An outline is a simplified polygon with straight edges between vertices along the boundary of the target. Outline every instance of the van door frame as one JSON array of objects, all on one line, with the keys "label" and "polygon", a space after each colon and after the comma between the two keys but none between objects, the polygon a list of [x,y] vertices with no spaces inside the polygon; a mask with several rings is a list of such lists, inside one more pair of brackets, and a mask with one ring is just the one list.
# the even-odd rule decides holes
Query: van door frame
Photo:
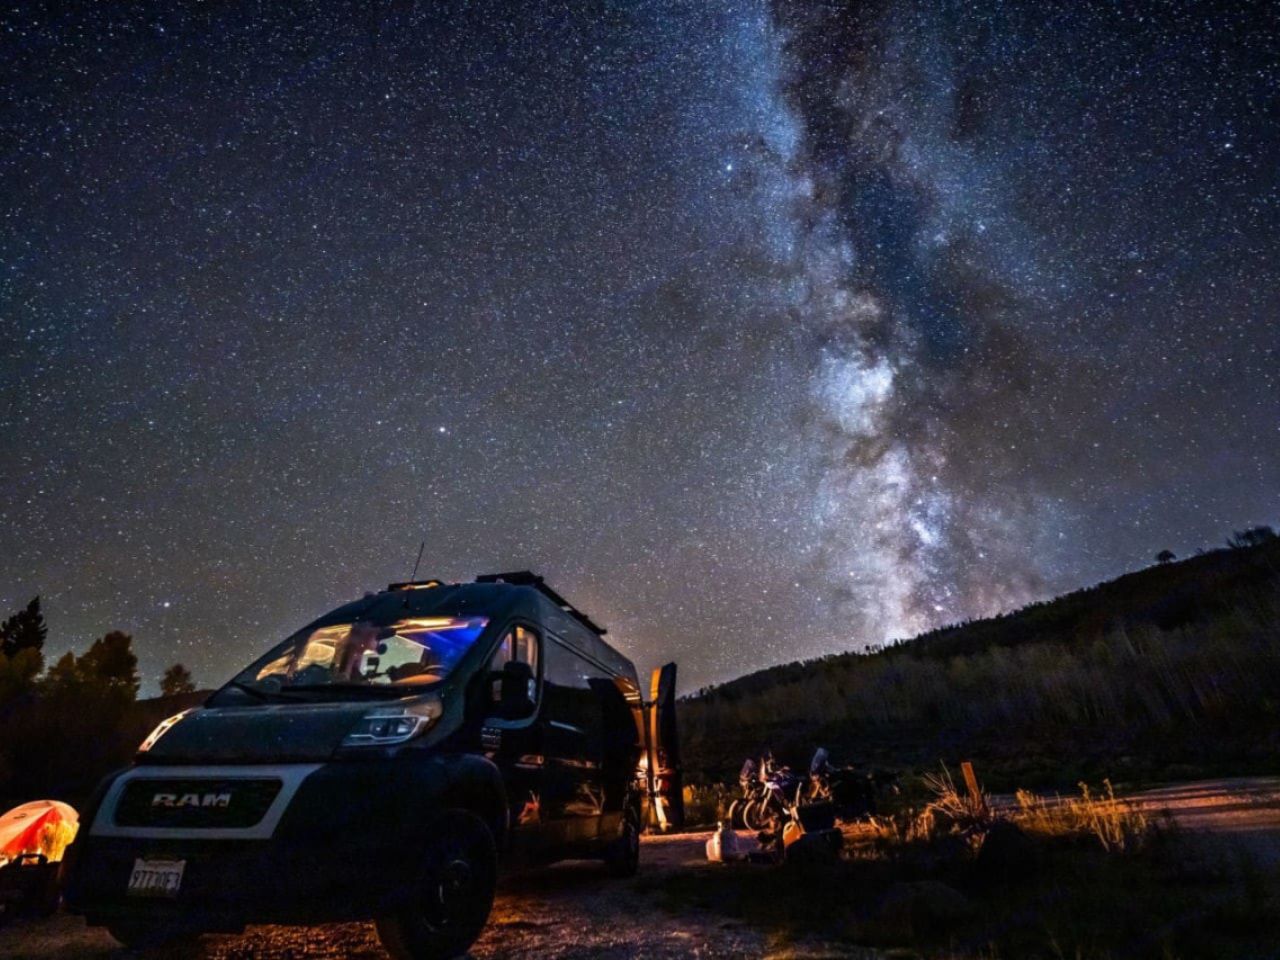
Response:
[{"label": "van door frame", "polygon": [[[544,704],[545,647],[546,631],[543,626],[526,617],[517,616],[510,619],[497,632],[498,641],[503,642],[518,626],[528,630],[534,635],[538,653],[534,710],[528,717],[515,720],[487,715],[482,719],[481,741],[487,751],[491,748],[508,792],[509,836],[521,855],[535,855],[552,841],[547,821],[542,818],[540,807],[546,776],[541,720]],[[488,669],[499,646],[495,643],[487,652],[483,665],[486,672],[486,712],[494,708],[491,693],[492,678]]]}]

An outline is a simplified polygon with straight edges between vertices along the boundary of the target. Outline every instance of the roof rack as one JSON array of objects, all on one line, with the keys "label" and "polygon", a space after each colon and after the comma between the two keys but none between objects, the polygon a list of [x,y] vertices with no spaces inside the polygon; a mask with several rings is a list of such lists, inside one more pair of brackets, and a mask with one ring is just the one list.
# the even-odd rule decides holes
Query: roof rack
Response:
[{"label": "roof rack", "polygon": [[576,608],[555,590],[546,584],[543,578],[529,571],[515,571],[511,572],[480,575],[476,577],[476,583],[507,583],[512,585],[533,587],[546,597],[560,609],[571,616],[599,636],[605,635],[608,631],[594,622],[585,614]]}]

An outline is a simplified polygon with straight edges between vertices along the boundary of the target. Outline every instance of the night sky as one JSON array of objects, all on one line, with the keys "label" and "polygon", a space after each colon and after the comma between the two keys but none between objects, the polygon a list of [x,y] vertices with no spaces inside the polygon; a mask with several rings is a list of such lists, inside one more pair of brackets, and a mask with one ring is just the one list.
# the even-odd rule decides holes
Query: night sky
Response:
[{"label": "night sky", "polygon": [[1158,550],[1218,545],[1233,528],[1280,521],[1280,22],[1269,4],[976,2],[343,3],[9,4],[0,19],[0,603],[7,610],[43,595],[53,656],[116,627],[133,633],[149,691],[165,665],[181,659],[204,685],[217,683],[315,614],[407,575],[424,537],[423,575],[462,580],[492,570],[533,568],[600,622],[642,669],[677,658],[686,690],[777,662],[859,647],[1042,598],[1149,563]]}]

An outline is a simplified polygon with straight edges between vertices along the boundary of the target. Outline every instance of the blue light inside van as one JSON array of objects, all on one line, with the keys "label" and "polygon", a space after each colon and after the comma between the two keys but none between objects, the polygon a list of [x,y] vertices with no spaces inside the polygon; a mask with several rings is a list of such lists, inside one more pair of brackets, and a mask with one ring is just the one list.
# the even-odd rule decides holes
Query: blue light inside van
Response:
[{"label": "blue light inside van", "polygon": [[483,617],[468,618],[434,618],[406,619],[396,624],[394,628],[397,635],[432,649],[446,664],[453,665],[473,645],[488,624],[488,619]]}]

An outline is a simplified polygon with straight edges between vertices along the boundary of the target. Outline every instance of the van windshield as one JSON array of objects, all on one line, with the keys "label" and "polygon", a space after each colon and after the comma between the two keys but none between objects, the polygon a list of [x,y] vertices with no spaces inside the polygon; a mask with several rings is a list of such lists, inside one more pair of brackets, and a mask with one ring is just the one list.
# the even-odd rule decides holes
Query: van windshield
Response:
[{"label": "van windshield", "polygon": [[380,687],[384,689],[415,688],[443,681],[488,624],[487,618],[421,617],[401,619],[385,626],[366,621],[333,624],[301,631],[283,642],[232,680],[234,687],[266,695],[291,689],[322,691],[326,688]]}]

